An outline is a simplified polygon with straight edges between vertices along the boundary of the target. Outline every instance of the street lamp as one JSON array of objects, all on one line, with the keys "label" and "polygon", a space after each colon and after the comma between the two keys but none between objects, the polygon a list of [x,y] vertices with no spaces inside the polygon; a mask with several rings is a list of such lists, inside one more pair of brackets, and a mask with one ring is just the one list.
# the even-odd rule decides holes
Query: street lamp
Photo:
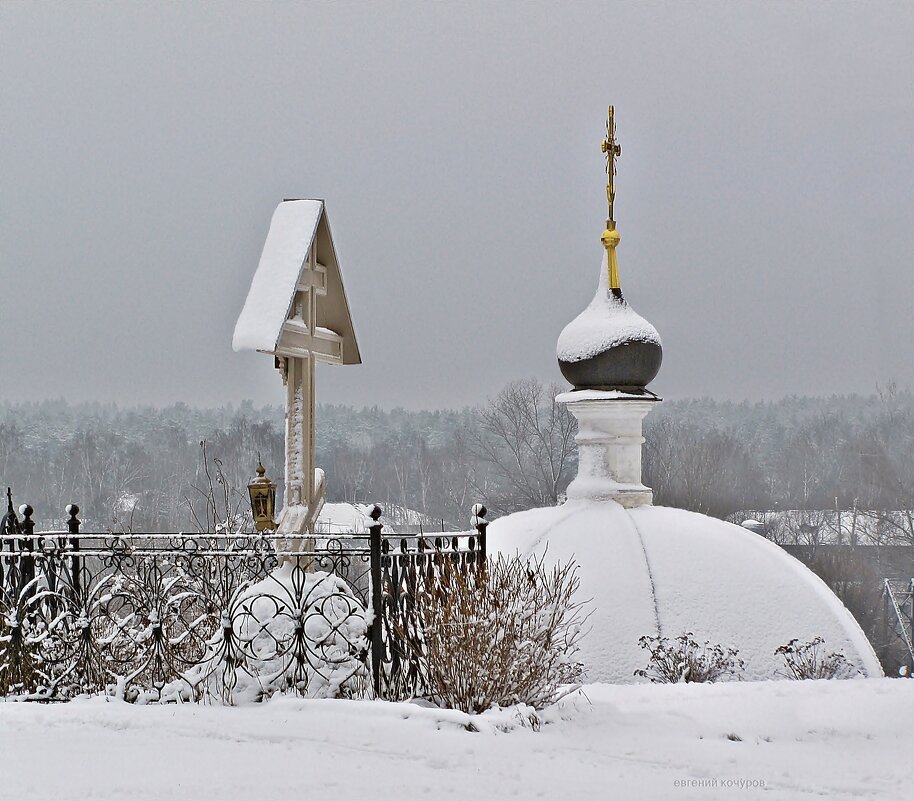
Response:
[{"label": "street lamp", "polygon": [[268,530],[275,530],[276,526],[273,519],[275,508],[276,484],[265,476],[266,471],[260,460],[256,469],[257,475],[248,485],[251,507],[256,529],[259,533]]}]

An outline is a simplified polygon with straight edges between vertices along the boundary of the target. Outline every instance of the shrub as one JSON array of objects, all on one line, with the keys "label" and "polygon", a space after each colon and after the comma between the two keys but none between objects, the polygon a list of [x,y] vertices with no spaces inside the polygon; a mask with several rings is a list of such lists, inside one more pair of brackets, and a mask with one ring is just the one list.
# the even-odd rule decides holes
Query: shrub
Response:
[{"label": "shrub", "polygon": [[778,673],[786,678],[796,680],[850,678],[859,673],[847,661],[843,653],[837,652],[825,654],[824,641],[820,636],[809,642],[801,643],[795,638],[776,649],[775,653],[784,659],[786,670]]},{"label": "shrub", "polygon": [[36,583],[34,579],[22,589],[3,592],[4,588],[0,585],[0,697],[8,695],[26,695],[42,690],[45,684],[43,652],[52,645],[46,627],[36,613],[37,606],[34,593]]},{"label": "shrub", "polygon": [[694,640],[693,632],[685,632],[674,639],[658,636],[642,636],[639,640],[640,647],[650,652],[648,667],[634,671],[634,675],[648,678],[654,683],[676,683],[713,682],[728,676],[739,676],[744,667],[744,661],[738,658],[738,650],[710,644],[707,640],[703,645]]},{"label": "shrub", "polygon": [[580,680],[584,668],[575,659],[585,617],[582,604],[573,598],[580,584],[574,562],[547,568],[543,558],[498,557],[489,560],[485,570],[463,572],[449,560],[443,561],[435,589],[422,595],[417,611],[421,638],[409,640],[423,683],[436,703],[469,713],[479,713],[491,708],[521,703],[540,710],[558,699],[563,686]]}]

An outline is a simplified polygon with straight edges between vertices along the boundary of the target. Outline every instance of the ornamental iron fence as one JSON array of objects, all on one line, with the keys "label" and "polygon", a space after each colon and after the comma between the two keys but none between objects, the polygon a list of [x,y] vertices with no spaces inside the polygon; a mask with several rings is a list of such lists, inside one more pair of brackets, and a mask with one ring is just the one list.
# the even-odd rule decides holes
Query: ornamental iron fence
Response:
[{"label": "ornamental iron fence", "polygon": [[421,605],[424,599],[448,593],[446,569],[451,568],[479,577],[483,576],[486,566],[486,508],[479,503],[472,507],[470,518],[475,531],[429,537],[423,535],[393,539],[382,536],[379,507],[375,506],[370,515],[376,523],[370,528],[371,544],[371,608],[376,612],[371,637],[373,690],[376,696],[395,701],[427,694],[421,667],[424,640],[421,619]]},{"label": "ornamental iron fence", "polygon": [[36,532],[32,508],[24,504],[17,515],[8,489],[8,509],[0,524],[0,696],[62,701],[80,694],[107,693],[137,702],[258,700],[280,690],[309,696],[366,695],[396,699],[426,694],[419,665],[423,636],[418,613],[424,597],[441,590],[442,569],[447,561],[465,571],[485,570],[485,507],[473,506],[473,531],[437,536],[388,537],[383,532],[380,506],[372,509],[368,534],[319,534],[278,537],[268,534],[81,533],[77,505],[68,506],[66,530]]}]

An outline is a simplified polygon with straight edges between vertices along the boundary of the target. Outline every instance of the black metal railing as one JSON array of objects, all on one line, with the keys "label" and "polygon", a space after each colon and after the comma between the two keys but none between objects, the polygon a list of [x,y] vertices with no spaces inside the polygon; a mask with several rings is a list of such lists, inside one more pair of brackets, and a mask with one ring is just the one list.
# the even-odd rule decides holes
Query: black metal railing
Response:
[{"label": "black metal railing", "polygon": [[477,503],[471,510],[472,531],[467,532],[425,536],[388,538],[383,536],[379,509],[376,505],[370,514],[375,523],[370,528],[371,579],[372,594],[371,607],[375,613],[371,646],[373,687],[376,696],[395,700],[423,695],[427,692],[420,667],[423,638],[419,606],[424,599],[443,591],[444,570],[446,562],[464,572],[477,574],[486,568],[486,508]]},{"label": "black metal railing", "polygon": [[475,506],[473,531],[436,537],[385,537],[379,506],[372,509],[369,533],[272,537],[256,534],[80,533],[79,507],[68,506],[66,531],[36,532],[31,507],[21,507],[17,516],[8,490],[8,512],[0,523],[0,695],[59,701],[84,693],[115,693],[131,701],[216,700],[231,703],[283,691],[312,695],[372,695],[396,699],[424,693],[416,656],[423,641],[416,611],[427,593],[434,592],[445,558],[467,571],[485,568],[485,508]]}]

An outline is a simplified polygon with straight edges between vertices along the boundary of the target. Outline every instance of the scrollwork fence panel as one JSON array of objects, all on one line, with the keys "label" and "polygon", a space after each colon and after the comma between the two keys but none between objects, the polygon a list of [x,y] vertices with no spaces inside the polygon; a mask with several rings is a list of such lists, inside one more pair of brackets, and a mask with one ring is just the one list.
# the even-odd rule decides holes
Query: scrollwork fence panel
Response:
[{"label": "scrollwork fence panel", "polygon": [[440,564],[447,558],[469,571],[485,568],[485,518],[479,515],[474,532],[432,537],[385,538],[378,508],[373,511],[370,535],[342,534],[276,538],[259,534],[80,534],[77,506],[68,507],[68,530],[35,533],[31,507],[21,507],[22,521],[10,507],[0,526],[0,695],[36,700],[65,700],[78,694],[109,693],[134,701],[213,701],[232,703],[284,691],[307,695],[365,694],[394,699],[424,694],[414,654],[422,639],[416,610],[425,593],[440,591]]}]

